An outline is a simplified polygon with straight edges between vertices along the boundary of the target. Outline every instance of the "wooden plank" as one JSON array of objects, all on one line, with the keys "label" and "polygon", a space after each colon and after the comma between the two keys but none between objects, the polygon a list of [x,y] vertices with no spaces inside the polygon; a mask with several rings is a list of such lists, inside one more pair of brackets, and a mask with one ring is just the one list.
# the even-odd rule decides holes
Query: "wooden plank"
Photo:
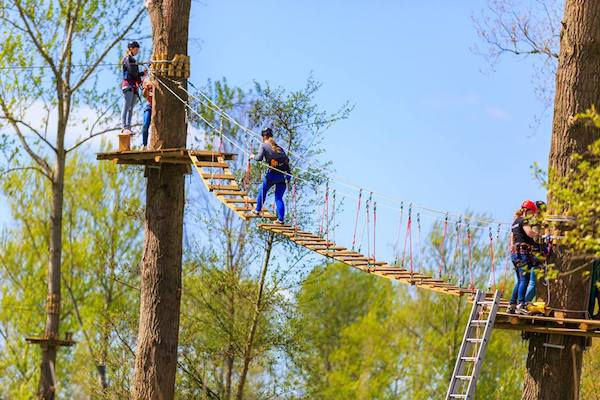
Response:
[{"label": "wooden plank", "polygon": [[595,329],[600,329],[600,320],[575,319],[571,318],[560,318],[540,316],[534,315],[512,314],[502,312],[498,312],[497,315],[499,317],[508,318],[512,316],[515,316],[521,319],[525,320],[545,322],[550,322],[558,324],[573,324],[577,325],[583,323],[588,324],[590,328]]},{"label": "wooden plank", "polygon": [[256,200],[248,198],[239,199],[233,198],[226,198],[222,200],[224,201],[222,202],[229,204],[237,204],[241,203],[246,204],[246,203],[251,204],[255,204],[256,202]]},{"label": "wooden plank", "polygon": [[220,190],[239,190],[240,188],[237,184],[231,185],[215,185],[209,184],[208,187],[209,191]]},{"label": "wooden plank", "polygon": [[240,189],[238,190],[232,190],[214,191],[214,193],[217,197],[218,196],[235,195],[240,196],[246,196],[249,194],[248,193]]},{"label": "wooden plank", "polygon": [[224,162],[216,162],[204,161],[200,161],[195,163],[196,166],[204,168],[226,168],[230,165]]},{"label": "wooden plank", "polygon": [[500,323],[496,322],[494,325],[495,330],[496,329],[515,330],[536,333],[552,334],[563,335],[580,336],[585,337],[600,337],[600,332],[596,331],[583,331],[578,329],[574,329],[558,327],[533,326],[531,325],[513,325],[504,323]]},{"label": "wooden plank", "polygon": [[226,180],[236,180],[235,176],[230,174],[214,173],[215,174],[207,173],[202,173],[201,176],[204,179]]}]

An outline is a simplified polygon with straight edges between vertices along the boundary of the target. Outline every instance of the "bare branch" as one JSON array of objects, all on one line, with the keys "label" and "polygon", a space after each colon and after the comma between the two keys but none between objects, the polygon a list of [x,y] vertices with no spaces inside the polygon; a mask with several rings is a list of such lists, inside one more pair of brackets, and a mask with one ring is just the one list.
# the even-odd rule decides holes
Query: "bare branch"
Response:
[{"label": "bare branch", "polygon": [[145,11],[145,8],[141,8],[126,28],[110,43],[98,57],[94,63],[84,72],[77,83],[73,87],[69,89],[69,94],[77,91],[95,70],[108,54],[112,48],[114,48],[125,36],[133,27],[142,16]]},{"label": "bare branch", "polygon": [[0,175],[0,179],[1,178],[13,172],[27,170],[32,170],[38,172],[47,178],[51,180],[50,176],[45,173],[41,168],[35,167],[30,167],[19,167],[11,168],[2,172]]},{"label": "bare branch", "polygon": [[96,137],[107,133],[121,130],[121,128],[117,127],[111,127],[113,128],[108,128],[98,132],[92,133],[87,137],[78,142],[70,148],[66,149],[65,153],[69,153],[70,151],[74,150],[88,141]]},{"label": "bare branch", "polygon": [[49,178],[53,175],[52,170],[46,159],[39,155],[34,152],[27,142],[23,133],[20,128],[18,123],[16,119],[12,117],[7,105],[2,97],[0,95],[0,107],[4,114],[4,119],[8,120],[12,126],[20,141],[26,151],[30,156],[46,173]]}]

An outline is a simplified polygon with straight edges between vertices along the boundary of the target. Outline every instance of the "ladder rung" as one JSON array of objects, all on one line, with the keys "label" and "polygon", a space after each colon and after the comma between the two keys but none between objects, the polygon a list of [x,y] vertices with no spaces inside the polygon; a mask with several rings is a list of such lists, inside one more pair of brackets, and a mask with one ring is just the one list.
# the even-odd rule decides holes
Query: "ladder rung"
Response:
[{"label": "ladder rung", "polygon": [[471,380],[472,378],[472,376],[462,376],[458,375],[460,376],[456,376],[456,379],[463,380]]},{"label": "ladder rung", "polygon": [[494,301],[481,301],[476,303],[479,305],[493,305],[494,303]]},{"label": "ladder rung", "polygon": [[477,361],[478,358],[476,357],[461,357],[461,360],[464,361],[473,362]]},{"label": "ladder rung", "polygon": [[487,320],[473,320],[469,322],[473,325],[483,325],[487,324]]},{"label": "ladder rung", "polygon": [[467,395],[465,394],[450,394],[449,397],[452,398],[463,399],[467,398]]},{"label": "ladder rung", "polygon": [[483,339],[473,338],[467,338],[466,341],[472,343],[482,343],[483,341]]}]

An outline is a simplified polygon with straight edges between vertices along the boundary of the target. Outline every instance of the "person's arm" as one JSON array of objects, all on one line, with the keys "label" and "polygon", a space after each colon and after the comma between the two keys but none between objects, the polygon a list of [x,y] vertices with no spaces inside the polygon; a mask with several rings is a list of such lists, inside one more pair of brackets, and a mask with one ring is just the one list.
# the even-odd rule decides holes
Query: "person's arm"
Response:
[{"label": "person's arm", "polygon": [[531,238],[535,240],[538,236],[538,234],[535,229],[531,226],[527,224],[524,224],[523,227],[524,232]]},{"label": "person's arm", "polygon": [[262,161],[265,157],[264,143],[259,146],[259,149],[257,155],[252,157],[255,161]]}]

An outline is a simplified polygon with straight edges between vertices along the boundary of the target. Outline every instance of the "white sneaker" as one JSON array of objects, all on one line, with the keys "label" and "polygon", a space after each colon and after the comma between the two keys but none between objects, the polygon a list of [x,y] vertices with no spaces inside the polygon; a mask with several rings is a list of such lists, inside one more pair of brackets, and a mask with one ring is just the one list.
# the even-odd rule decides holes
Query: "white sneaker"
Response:
[{"label": "white sneaker", "polygon": [[528,307],[527,309],[527,304],[520,304],[516,306],[516,313],[519,314],[525,315],[529,314]]}]

